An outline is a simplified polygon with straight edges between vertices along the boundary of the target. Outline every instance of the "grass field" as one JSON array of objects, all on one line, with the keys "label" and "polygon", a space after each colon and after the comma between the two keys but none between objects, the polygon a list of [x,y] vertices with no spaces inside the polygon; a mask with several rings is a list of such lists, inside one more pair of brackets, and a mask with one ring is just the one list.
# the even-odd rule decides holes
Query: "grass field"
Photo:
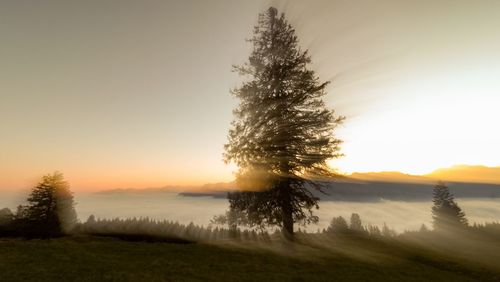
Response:
[{"label": "grass field", "polygon": [[311,244],[307,243],[298,243],[293,246],[280,243],[273,246],[220,244],[216,245],[199,243],[181,244],[154,242],[131,242],[112,238],[90,237],[67,237],[57,239],[43,240],[0,239],[0,281],[500,281],[500,272],[491,267],[451,258],[410,246],[397,244],[389,245],[383,242],[362,239],[332,240],[332,248],[320,247],[328,242]]}]

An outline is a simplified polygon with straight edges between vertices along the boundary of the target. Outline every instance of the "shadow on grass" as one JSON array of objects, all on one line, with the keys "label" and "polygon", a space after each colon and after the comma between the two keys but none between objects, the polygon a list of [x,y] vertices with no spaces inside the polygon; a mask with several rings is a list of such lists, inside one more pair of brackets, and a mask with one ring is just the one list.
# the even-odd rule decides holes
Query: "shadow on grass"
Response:
[{"label": "shadow on grass", "polygon": [[[154,241],[143,242],[143,238],[127,238],[83,236],[77,236],[45,240],[30,240],[8,239],[0,240],[0,273],[3,281],[211,281],[500,281],[499,273],[452,261],[444,260],[439,256],[434,258],[432,253],[426,252],[420,253],[411,248],[392,243],[361,238],[318,240],[294,243],[292,248],[281,242],[275,242],[271,244],[237,243],[226,242],[221,244],[173,244]],[[362,257],[369,254],[373,255],[369,260]],[[350,254],[365,249],[364,253]],[[335,244],[333,248],[326,244]]]},{"label": "shadow on grass", "polygon": [[165,243],[182,244],[192,244],[197,242],[190,240],[177,237],[170,237],[150,235],[138,234],[134,234],[112,233],[94,233],[89,236],[114,238],[119,239],[124,241],[152,243],[157,242]]}]

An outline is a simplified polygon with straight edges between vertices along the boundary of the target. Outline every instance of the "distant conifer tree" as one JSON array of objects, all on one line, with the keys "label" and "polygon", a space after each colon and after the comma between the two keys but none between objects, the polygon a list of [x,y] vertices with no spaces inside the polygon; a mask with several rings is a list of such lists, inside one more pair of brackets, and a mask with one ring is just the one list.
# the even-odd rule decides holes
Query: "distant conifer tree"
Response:
[{"label": "distant conifer tree", "polygon": [[69,189],[69,184],[64,180],[63,175],[59,172],[43,176],[42,180],[32,191],[28,199],[28,205],[24,208],[20,208],[29,227],[31,233],[35,233],[45,236],[55,236],[70,232],[76,222],[76,213],[74,207],[73,197]]},{"label": "distant conifer tree", "polygon": [[346,220],[341,216],[337,217],[334,217],[331,221],[326,231],[329,234],[346,234],[349,230],[349,228]]},{"label": "distant conifer tree", "polygon": [[429,232],[429,230],[425,224],[422,224],[419,230],[419,232],[424,233]]},{"label": "distant conifer tree", "polygon": [[96,222],[96,221],[95,217],[92,213],[88,218],[86,222],[88,224],[95,224]]},{"label": "distant conifer tree", "polygon": [[0,209],[0,225],[6,225],[11,223],[14,218],[14,214],[12,212],[9,208],[2,208],[4,209]]},{"label": "distant conifer tree", "polygon": [[336,117],[331,109],[327,108],[322,98],[326,93],[325,89],[329,82],[321,82],[314,72],[308,68],[311,61],[309,54],[300,49],[295,31],[285,19],[284,14],[279,15],[274,7],[259,15],[258,23],[254,29],[254,35],[249,41],[253,43],[253,50],[247,63],[235,67],[235,71],[250,79],[233,91],[233,95],[241,100],[234,112],[235,119],[229,132],[229,142],[225,146],[225,161],[238,164],[237,185],[246,192],[229,193],[230,207],[241,212],[247,217],[250,224],[259,225],[279,225],[287,239],[292,239],[294,222],[305,223],[317,222],[318,218],[312,214],[312,208],[317,208],[318,198],[305,188],[305,183],[309,183],[315,187],[319,187],[312,177],[323,176],[332,176],[332,171],[328,168],[327,160],[339,157],[339,145],[341,141],[334,137],[334,129],[344,118]]},{"label": "distant conifer tree", "polygon": [[378,226],[370,225],[368,227],[368,232],[370,236],[379,237],[382,235],[379,227]]},{"label": "distant conifer tree", "polygon": [[384,223],[382,228],[381,235],[385,237],[393,237],[397,235],[397,233],[392,229],[387,226],[386,223]]},{"label": "distant conifer tree", "polygon": [[15,217],[16,220],[23,220],[27,218],[28,217],[28,213],[27,206],[25,205],[18,205],[16,210]]},{"label": "distant conifer tree", "polygon": [[468,225],[468,222],[466,218],[464,213],[454,200],[453,195],[449,191],[448,187],[442,182],[440,182],[434,187],[433,194],[433,203],[434,203],[432,208],[433,226],[435,230],[442,230],[452,228],[463,227]]},{"label": "distant conifer tree", "polygon": [[350,229],[357,232],[363,232],[364,230],[360,216],[356,213],[354,213],[351,215],[350,222]]}]

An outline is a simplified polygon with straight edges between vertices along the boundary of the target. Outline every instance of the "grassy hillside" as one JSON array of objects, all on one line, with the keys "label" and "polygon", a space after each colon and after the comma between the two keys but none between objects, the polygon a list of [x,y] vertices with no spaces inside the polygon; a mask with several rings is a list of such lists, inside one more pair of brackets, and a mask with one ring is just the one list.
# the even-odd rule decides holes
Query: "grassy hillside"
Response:
[{"label": "grassy hillside", "polygon": [[[361,239],[335,240],[329,242],[301,243],[292,246],[277,242],[274,246],[219,244],[220,245],[129,242],[111,238],[89,237],[59,238],[61,239],[41,240],[0,239],[0,281],[252,281],[368,281],[500,281],[500,272],[492,268],[478,264],[466,263],[460,259],[455,259],[407,245],[388,244],[381,241]],[[332,244],[333,248],[322,248],[321,244]]]}]

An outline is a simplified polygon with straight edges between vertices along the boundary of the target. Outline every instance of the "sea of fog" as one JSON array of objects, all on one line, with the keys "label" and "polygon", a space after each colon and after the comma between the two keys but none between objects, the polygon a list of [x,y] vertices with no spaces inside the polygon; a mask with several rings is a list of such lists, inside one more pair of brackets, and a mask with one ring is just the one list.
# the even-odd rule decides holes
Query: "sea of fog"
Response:
[{"label": "sea of fog", "polygon": [[[148,217],[161,220],[166,219],[185,224],[192,222],[199,225],[207,226],[214,215],[222,214],[228,207],[228,200],[209,197],[191,197],[181,196],[171,192],[150,192],[102,193],[74,193],[79,221],[84,221],[92,214],[99,218],[111,218]],[[423,222],[430,227],[432,201],[411,202],[383,200],[376,202],[321,201],[320,208],[316,213],[320,219],[318,224],[307,227],[310,232],[327,227],[332,217],[337,216],[342,216],[348,219],[351,213],[358,213],[365,224],[369,224],[382,226],[384,223],[398,231],[411,230],[417,230]],[[481,223],[485,222],[500,221],[500,199],[480,199],[462,198],[457,200],[458,204],[462,207],[471,223],[476,222]],[[26,197],[23,193],[3,192],[0,196],[0,208],[7,207],[14,211],[16,206],[24,202]]]}]

